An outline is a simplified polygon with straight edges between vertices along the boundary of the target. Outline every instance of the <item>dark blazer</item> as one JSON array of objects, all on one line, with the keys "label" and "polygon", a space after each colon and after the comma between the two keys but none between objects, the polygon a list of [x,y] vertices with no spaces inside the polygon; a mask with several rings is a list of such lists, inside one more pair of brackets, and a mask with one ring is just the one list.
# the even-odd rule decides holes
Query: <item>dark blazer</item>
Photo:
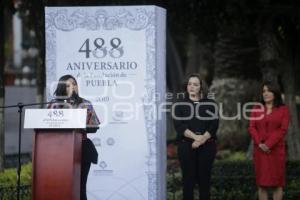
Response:
[{"label": "dark blazer", "polygon": [[175,116],[173,116],[174,126],[177,133],[177,140],[193,140],[184,136],[184,130],[189,129],[197,134],[204,134],[207,130],[211,134],[211,138],[215,140],[217,139],[216,133],[218,129],[219,123],[218,106],[216,102],[212,99],[204,98],[197,101],[192,101],[188,98],[179,101],[173,104],[175,112],[174,111]]}]

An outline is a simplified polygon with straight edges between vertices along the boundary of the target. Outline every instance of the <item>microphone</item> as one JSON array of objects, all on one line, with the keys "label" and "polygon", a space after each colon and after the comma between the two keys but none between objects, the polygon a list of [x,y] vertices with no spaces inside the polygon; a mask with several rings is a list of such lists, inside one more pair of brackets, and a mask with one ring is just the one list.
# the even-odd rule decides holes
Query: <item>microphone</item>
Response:
[{"label": "microphone", "polygon": [[66,103],[68,99],[69,98],[63,97],[56,97],[55,99],[54,97],[54,102],[61,103]]},{"label": "microphone", "polygon": [[77,93],[73,90],[72,94],[69,99],[70,103],[74,104],[77,103],[78,103],[79,99],[79,97]]},{"label": "microphone", "polygon": [[51,102],[53,103],[49,105],[48,108],[65,108],[66,106],[66,104],[69,98],[65,96],[56,96]]}]

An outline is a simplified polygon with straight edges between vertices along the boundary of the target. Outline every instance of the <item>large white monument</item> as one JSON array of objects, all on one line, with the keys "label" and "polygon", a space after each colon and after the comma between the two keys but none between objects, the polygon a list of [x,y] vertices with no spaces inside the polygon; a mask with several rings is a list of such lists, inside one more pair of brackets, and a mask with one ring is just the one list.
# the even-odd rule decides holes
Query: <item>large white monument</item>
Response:
[{"label": "large white monument", "polygon": [[87,190],[89,200],[123,200],[127,199],[134,200],[166,200],[166,140],[165,136],[166,130],[165,114],[159,111],[164,100],[166,84],[165,68],[166,18],[166,11],[162,8],[154,6],[121,6],[117,7],[45,7],[46,21],[46,58],[47,96],[48,100],[52,98],[57,81],[62,75],[71,74],[77,79],[79,86],[79,95],[91,101],[101,122],[100,130],[95,134],[89,134],[89,138],[93,141],[99,153],[98,164],[92,165],[88,179]]}]

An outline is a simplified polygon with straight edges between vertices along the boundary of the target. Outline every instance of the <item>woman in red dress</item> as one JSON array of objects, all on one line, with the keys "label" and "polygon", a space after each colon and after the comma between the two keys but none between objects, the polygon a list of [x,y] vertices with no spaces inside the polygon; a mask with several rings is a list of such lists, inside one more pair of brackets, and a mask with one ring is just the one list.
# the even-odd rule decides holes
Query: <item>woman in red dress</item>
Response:
[{"label": "woman in red dress", "polygon": [[262,90],[263,106],[255,106],[251,113],[248,130],[254,142],[254,147],[253,156],[256,180],[256,183],[258,187],[258,194],[259,200],[268,200],[268,188],[273,188],[273,200],[282,200],[283,196],[283,188],[285,184],[285,146],[284,137],[287,132],[289,121],[289,112],[287,107],[283,104],[281,96],[280,88],[276,83],[267,82],[263,84]]}]

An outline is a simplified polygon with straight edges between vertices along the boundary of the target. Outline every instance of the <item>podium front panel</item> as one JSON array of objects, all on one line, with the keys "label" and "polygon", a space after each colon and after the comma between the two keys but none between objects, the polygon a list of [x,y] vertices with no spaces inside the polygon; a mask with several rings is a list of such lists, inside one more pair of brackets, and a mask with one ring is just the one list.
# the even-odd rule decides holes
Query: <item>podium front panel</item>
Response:
[{"label": "podium front panel", "polygon": [[33,163],[33,193],[32,195],[34,200],[57,200],[61,199],[68,200],[80,200],[80,171],[82,135],[81,133],[71,130],[57,130],[49,130],[36,130],[34,136]]}]

